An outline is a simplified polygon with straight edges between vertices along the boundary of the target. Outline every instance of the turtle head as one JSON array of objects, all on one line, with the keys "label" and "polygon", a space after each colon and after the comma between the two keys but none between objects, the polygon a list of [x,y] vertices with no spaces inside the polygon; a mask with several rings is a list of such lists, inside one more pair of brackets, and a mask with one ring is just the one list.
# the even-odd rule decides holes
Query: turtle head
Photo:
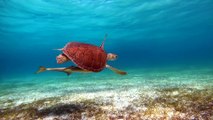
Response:
[{"label": "turtle head", "polygon": [[107,60],[111,60],[112,61],[117,59],[117,55],[112,53],[108,53],[107,56]]},{"label": "turtle head", "polygon": [[56,59],[58,64],[61,64],[69,60],[64,54],[61,54],[57,56]]}]

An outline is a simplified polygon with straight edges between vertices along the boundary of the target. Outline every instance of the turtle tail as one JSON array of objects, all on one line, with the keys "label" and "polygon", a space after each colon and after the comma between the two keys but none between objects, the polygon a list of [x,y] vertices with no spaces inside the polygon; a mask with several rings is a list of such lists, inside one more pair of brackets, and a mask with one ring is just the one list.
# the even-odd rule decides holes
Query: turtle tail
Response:
[{"label": "turtle tail", "polygon": [[45,71],[47,69],[45,67],[41,66],[40,66],[38,71],[35,73],[37,74]]}]

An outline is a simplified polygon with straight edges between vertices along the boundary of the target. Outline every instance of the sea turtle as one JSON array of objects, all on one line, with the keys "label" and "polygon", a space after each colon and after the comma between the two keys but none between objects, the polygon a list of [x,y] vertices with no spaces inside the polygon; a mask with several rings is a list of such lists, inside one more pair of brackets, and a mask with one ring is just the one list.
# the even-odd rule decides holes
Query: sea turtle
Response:
[{"label": "sea turtle", "polygon": [[[124,75],[127,73],[112,67],[109,65],[107,65],[107,61],[110,60],[115,60],[117,57],[117,55],[110,53],[107,54],[104,49],[104,43],[106,39],[107,35],[106,35],[100,47],[93,45],[84,43],[76,42],[70,42],[66,44],[64,48],[58,50],[62,51],[62,54],[59,54],[56,58],[58,64],[62,64],[63,63],[71,60],[73,62],[77,65],[77,67],[73,67],[73,66],[65,68],[60,68],[60,70],[69,74],[72,72],[98,72],[102,71],[105,67],[108,68],[116,73],[123,75]],[[46,69],[43,67],[42,67],[39,69],[43,68],[43,72],[45,70],[52,70],[59,71],[57,68],[50,68]]]}]

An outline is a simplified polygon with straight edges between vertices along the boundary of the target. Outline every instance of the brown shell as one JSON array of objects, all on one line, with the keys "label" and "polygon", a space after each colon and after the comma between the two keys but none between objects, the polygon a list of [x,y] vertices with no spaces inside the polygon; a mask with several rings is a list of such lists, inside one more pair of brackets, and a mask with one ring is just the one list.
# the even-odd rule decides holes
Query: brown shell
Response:
[{"label": "brown shell", "polygon": [[77,42],[71,42],[67,44],[66,45],[63,49],[63,53],[79,67],[82,69],[95,72],[98,72],[104,69],[106,64],[107,59],[107,55],[105,51],[101,48],[90,44],[81,43]]}]

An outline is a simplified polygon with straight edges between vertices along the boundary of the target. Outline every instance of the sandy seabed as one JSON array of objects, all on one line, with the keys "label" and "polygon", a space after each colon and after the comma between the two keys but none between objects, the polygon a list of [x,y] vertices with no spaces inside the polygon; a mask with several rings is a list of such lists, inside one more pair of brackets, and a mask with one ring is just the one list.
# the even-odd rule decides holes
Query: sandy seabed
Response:
[{"label": "sandy seabed", "polygon": [[[144,74],[131,74],[127,77],[119,78],[119,76],[102,81],[80,81],[74,84],[73,81],[60,81],[56,83],[48,82],[39,84],[36,82],[29,87],[29,83],[25,84],[17,85],[12,92],[5,89],[1,95],[0,100],[0,120],[53,120],[213,120],[213,78],[212,69],[203,69],[201,70],[183,70],[176,72],[159,72],[155,71],[147,72]],[[18,95],[18,90],[22,88],[21,93]],[[9,84],[3,83],[4,86]],[[130,71],[130,73],[134,73],[134,71]],[[98,77],[94,79],[99,79]],[[107,79],[106,75],[105,79]],[[19,87],[24,86],[26,87]]]}]

